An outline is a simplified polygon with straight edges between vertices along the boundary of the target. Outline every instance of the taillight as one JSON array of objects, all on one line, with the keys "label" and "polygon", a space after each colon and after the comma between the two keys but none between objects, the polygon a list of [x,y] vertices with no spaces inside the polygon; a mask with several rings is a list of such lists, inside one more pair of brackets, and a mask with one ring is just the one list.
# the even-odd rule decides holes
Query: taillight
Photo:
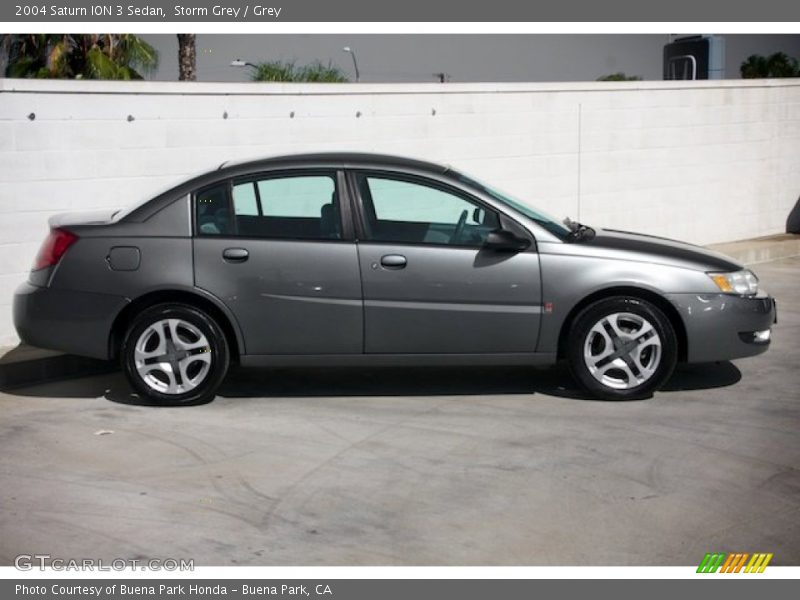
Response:
[{"label": "taillight", "polygon": [[78,236],[68,231],[61,229],[52,229],[49,234],[42,244],[37,255],[33,266],[33,270],[37,270],[56,265],[66,252],[71,245],[78,240]]}]

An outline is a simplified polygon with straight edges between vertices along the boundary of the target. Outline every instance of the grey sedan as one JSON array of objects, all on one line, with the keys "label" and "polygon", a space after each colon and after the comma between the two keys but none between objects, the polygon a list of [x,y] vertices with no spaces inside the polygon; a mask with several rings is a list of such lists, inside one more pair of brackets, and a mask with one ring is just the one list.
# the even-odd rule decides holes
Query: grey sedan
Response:
[{"label": "grey sedan", "polygon": [[321,154],[280,157],[223,166],[183,183],[125,212],[56,215],[27,281],[16,292],[13,318],[21,339],[34,345],[119,362],[134,389],[144,397],[163,404],[189,404],[211,400],[233,361],[245,366],[284,365],[545,365],[566,359],[576,380],[594,396],[607,399],[645,398],[666,382],[678,362],[710,362],[756,355],[768,349],[776,303],[760,288],[755,274],[723,255],[676,241],[558,221],[522,202],[449,167],[403,158],[363,154]]}]

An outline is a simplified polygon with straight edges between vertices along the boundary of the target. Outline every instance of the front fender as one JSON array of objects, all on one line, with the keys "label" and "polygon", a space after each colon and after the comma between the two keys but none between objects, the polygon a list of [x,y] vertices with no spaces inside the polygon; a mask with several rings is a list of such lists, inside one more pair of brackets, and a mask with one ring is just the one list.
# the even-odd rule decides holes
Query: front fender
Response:
[{"label": "front fender", "polygon": [[693,292],[698,293],[713,293],[716,289],[712,281],[704,272],[681,267],[618,259],[561,254],[542,253],[540,257],[542,284],[542,301],[544,307],[537,352],[556,352],[562,328],[571,312],[586,298],[603,291],[618,288],[641,290],[657,295],[666,300],[669,294]]}]

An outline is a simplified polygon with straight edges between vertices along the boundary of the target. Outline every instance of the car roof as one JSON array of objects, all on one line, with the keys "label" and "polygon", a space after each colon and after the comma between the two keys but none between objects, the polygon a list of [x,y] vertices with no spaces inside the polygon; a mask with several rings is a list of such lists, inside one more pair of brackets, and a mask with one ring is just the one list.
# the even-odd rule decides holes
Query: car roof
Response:
[{"label": "car roof", "polygon": [[264,170],[285,168],[322,167],[340,168],[344,167],[353,168],[363,167],[411,169],[441,175],[449,171],[451,167],[419,159],[375,153],[343,152],[321,152],[313,153],[279,155],[243,161],[225,161],[215,169],[206,171],[185,181],[125,212],[120,220],[138,222],[145,220],[180,197],[194,190],[231,177],[244,176]]},{"label": "car roof", "polygon": [[386,154],[355,152],[320,152],[314,153],[279,155],[244,161],[227,161],[222,163],[218,170],[234,169],[239,170],[256,170],[269,167],[280,166],[286,163],[300,165],[338,163],[349,166],[356,165],[382,166],[389,165],[404,168],[413,168],[442,174],[448,170],[449,166],[414,158]]}]

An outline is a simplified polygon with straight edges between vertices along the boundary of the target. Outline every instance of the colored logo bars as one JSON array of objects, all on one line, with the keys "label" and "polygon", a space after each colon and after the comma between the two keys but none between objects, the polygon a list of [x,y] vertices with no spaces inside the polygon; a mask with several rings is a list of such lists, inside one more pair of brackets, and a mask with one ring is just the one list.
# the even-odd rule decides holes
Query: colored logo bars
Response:
[{"label": "colored logo bars", "polygon": [[763,573],[773,556],[773,553],[755,553],[751,555],[747,553],[707,553],[701,562],[697,569],[696,573],[716,573],[719,569],[719,573]]}]

